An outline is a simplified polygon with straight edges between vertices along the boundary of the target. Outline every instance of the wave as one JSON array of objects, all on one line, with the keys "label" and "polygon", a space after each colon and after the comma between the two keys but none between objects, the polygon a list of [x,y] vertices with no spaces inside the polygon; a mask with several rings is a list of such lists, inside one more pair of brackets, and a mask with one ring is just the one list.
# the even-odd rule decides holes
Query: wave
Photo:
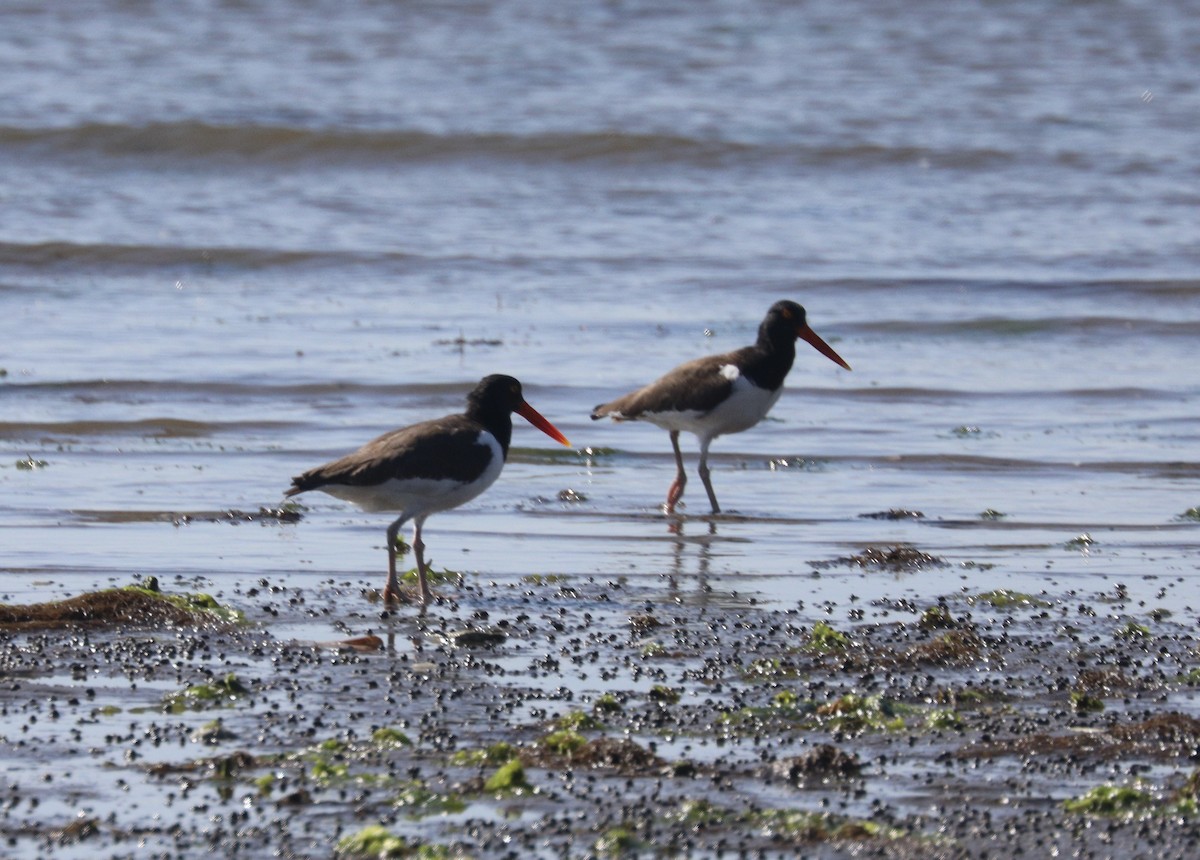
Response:
[{"label": "wave", "polygon": [[[341,396],[394,397],[435,397],[464,394],[474,385],[474,381],[375,384],[331,381],[296,383],[265,383],[222,381],[84,379],[47,382],[14,382],[0,379],[0,392],[9,391],[26,395],[45,394],[59,400],[64,397],[81,401],[150,402],[167,400],[202,399],[206,400],[259,399],[274,397],[304,399]],[[1,423],[0,427],[15,426]]]},{"label": "wave", "polygon": [[962,389],[943,389],[937,388],[872,386],[856,388],[806,388],[789,387],[789,391],[801,393],[806,397],[822,397],[835,400],[846,399],[885,403],[959,403],[972,400],[1002,401],[1018,401],[1025,400],[1044,401],[1049,398],[1084,400],[1114,400],[1130,402],[1159,400],[1173,402],[1178,401],[1180,396],[1177,390],[1124,386],[1082,389],[1027,389],[1008,391],[973,391]]},{"label": "wave", "polygon": [[456,132],[437,133],[415,130],[293,127],[274,125],[222,125],[199,121],[155,122],[140,126],[92,123],[60,128],[0,127],[0,152],[23,156],[60,158],[87,155],[116,158],[236,161],[250,163],[317,161],[323,164],[378,163],[489,159],[543,164],[548,161],[671,164],[718,166],[774,163],[816,166],[934,166],[952,169],[973,169],[1003,164],[1024,155],[991,148],[943,150],[907,145],[895,146],[866,142],[811,146],[800,140],[741,141],[670,134],[614,131],[544,132],[525,134]]},{"label": "wave", "polygon": [[[329,397],[396,398],[457,396],[465,393],[475,384],[474,380],[397,383],[364,383],[344,381],[287,382],[207,381],[97,378],[38,382],[0,381],[0,392],[30,396],[44,395],[57,399],[67,398],[85,402],[95,401],[132,403],[189,400],[259,400],[271,398],[310,400]],[[1127,402],[1160,400],[1174,402],[1180,398],[1179,390],[1125,386],[1078,389],[1026,389],[1011,391],[984,391],[906,386],[822,387],[788,386],[791,395],[836,400],[852,400],[882,403],[947,403],[971,400],[1042,401],[1048,398],[1087,400],[1116,400]],[[581,397],[589,402],[604,395],[596,390]]]},{"label": "wave", "polygon": [[996,316],[957,320],[875,320],[842,323],[844,333],[933,337],[957,337],[965,335],[979,335],[1001,337],[1024,337],[1030,335],[1058,335],[1062,334],[1170,337],[1195,337],[1200,335],[1200,321],[1151,319],[1145,318],[1086,316],[1041,317],[1025,319]]},{"label": "wave", "polygon": [[918,290],[932,295],[945,294],[951,296],[985,292],[994,293],[1028,294],[1038,298],[1051,297],[1079,297],[1094,300],[1101,298],[1126,299],[1131,295],[1170,299],[1184,299],[1200,297],[1200,278],[1132,278],[1051,280],[1043,279],[1002,280],[990,278],[970,277],[949,278],[941,277],[913,277],[909,278],[835,278],[810,281],[806,279],[780,279],[776,290],[804,289],[809,286],[830,287],[853,293],[872,291],[887,294],[895,290]]},{"label": "wave", "polygon": [[216,248],[129,244],[96,244],[61,242],[23,243],[0,242],[0,265],[42,268],[47,266],[76,263],[109,267],[146,267],[209,264],[219,264],[250,268],[262,268],[312,264],[329,254],[255,248]]},{"label": "wave", "polygon": [[33,438],[71,439],[101,436],[130,436],[138,438],[199,438],[211,436],[221,432],[251,429],[261,429],[266,425],[262,422],[209,422],[172,418],[148,418],[127,421],[107,420],[83,420],[59,422],[0,422],[0,438],[20,439]]}]

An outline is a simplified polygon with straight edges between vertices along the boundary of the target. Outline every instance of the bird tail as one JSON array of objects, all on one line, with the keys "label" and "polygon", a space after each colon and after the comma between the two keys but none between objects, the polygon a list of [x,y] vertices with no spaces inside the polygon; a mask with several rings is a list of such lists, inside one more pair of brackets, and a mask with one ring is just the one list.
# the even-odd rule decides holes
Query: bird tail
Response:
[{"label": "bird tail", "polygon": [[292,478],[292,486],[285,491],[285,497],[290,497],[317,488],[323,484],[321,478],[313,472],[307,472],[303,474]]}]

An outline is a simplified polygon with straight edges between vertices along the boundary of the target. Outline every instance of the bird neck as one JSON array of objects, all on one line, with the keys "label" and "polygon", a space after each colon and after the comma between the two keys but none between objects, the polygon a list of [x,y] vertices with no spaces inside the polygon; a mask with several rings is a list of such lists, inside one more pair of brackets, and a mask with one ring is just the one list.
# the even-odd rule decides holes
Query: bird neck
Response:
[{"label": "bird neck", "polygon": [[796,332],[794,327],[790,322],[767,320],[760,326],[756,344],[757,348],[768,355],[775,354],[787,360],[789,366],[795,355]]},{"label": "bird neck", "polygon": [[774,390],[780,387],[794,363],[795,355],[795,337],[792,329],[771,328],[764,324],[760,331],[754,351],[755,355],[751,363],[744,371],[756,384],[769,390]]},{"label": "bird neck", "polygon": [[467,411],[467,417],[479,424],[493,436],[500,445],[506,459],[511,441],[512,431],[512,423],[511,412],[503,409],[489,408],[484,404],[471,404]]}]

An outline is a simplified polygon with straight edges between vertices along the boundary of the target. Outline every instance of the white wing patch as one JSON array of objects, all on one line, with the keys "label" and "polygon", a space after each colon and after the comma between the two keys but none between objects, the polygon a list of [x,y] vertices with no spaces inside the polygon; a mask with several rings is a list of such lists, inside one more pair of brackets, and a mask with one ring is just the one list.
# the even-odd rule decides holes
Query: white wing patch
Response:
[{"label": "white wing patch", "polygon": [[740,370],[735,364],[727,364],[721,366],[719,371],[721,376],[730,381],[736,381],[740,376]]}]

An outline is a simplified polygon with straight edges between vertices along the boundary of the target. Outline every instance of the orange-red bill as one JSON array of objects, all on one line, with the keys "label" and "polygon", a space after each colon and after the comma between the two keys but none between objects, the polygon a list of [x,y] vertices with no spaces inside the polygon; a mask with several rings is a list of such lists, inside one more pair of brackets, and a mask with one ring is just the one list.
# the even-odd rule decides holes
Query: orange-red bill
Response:
[{"label": "orange-red bill", "polygon": [[558,429],[527,403],[522,402],[515,411],[537,428],[556,441],[570,448],[571,443]]},{"label": "orange-red bill", "polygon": [[822,354],[847,370],[851,370],[850,365],[838,355],[839,354],[809,327],[806,325],[797,330],[797,336],[805,340]]}]

